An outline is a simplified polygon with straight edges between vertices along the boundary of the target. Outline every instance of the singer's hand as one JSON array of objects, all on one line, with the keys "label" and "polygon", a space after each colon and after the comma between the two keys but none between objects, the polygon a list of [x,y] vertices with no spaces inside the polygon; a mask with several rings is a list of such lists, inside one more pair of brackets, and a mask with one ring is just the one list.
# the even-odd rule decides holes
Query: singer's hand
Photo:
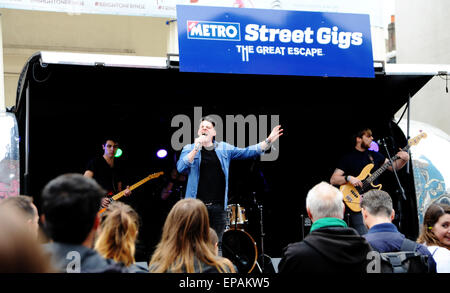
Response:
[{"label": "singer's hand", "polygon": [[272,131],[268,137],[268,138],[270,142],[271,143],[275,142],[282,134],[283,136],[283,129],[281,129],[281,125],[277,125],[279,126],[275,126]]},{"label": "singer's hand", "polygon": [[208,142],[208,136],[202,135],[198,137],[194,140],[194,145],[198,145],[198,144],[202,145],[207,142]]}]

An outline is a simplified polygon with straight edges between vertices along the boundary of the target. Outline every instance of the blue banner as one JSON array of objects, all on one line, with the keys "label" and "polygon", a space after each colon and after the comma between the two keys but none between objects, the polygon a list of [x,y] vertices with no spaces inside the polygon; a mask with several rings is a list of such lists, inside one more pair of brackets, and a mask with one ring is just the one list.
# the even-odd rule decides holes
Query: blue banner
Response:
[{"label": "blue banner", "polygon": [[374,70],[369,15],[361,14],[336,13],[237,8],[183,5],[177,5],[177,16],[180,64],[180,71],[189,72],[256,74],[348,77],[359,77],[374,78]]}]

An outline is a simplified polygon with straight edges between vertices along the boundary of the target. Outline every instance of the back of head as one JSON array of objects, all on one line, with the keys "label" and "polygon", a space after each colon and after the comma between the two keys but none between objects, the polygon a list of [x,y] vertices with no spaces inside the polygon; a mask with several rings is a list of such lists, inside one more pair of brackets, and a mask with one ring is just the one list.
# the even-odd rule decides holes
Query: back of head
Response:
[{"label": "back of head", "polygon": [[39,217],[38,212],[36,207],[33,203],[33,199],[29,196],[19,195],[15,196],[9,197],[0,201],[0,205],[8,207],[13,207],[19,209],[23,214],[27,222],[29,229],[38,237],[40,236],[39,229]]},{"label": "back of head", "polygon": [[18,208],[13,206],[1,205],[0,210],[0,273],[48,273],[53,271],[50,265],[50,261],[43,251],[35,236],[26,226],[26,217],[22,211]]},{"label": "back of head", "polygon": [[44,228],[51,238],[56,242],[60,242],[74,244],[81,244],[86,238],[93,227],[100,205],[101,197],[106,193],[93,179],[85,177],[80,174],[64,174],[50,181],[44,188],[42,194],[42,211],[45,216]]},{"label": "back of head", "polygon": [[162,241],[173,247],[174,251],[173,252],[177,254],[183,253],[193,248],[196,243],[202,242],[209,243],[209,221],[207,209],[203,202],[196,199],[189,198],[178,201],[172,208],[167,217],[163,228]]},{"label": "back of head", "polygon": [[209,230],[209,235],[211,247],[214,253],[217,254],[218,254],[218,236],[216,232],[213,228],[210,227]]},{"label": "back of head", "polygon": [[393,210],[393,204],[390,195],[386,192],[378,189],[374,189],[367,192],[362,195],[362,199],[360,203],[361,208],[364,208],[370,215],[375,216],[379,216],[386,217],[390,218]]},{"label": "back of head", "polygon": [[168,271],[175,272],[195,272],[194,263],[199,261],[211,266],[216,266],[220,271],[224,271],[226,265],[230,270],[234,270],[231,263],[228,261],[219,260],[213,252],[211,246],[208,212],[203,202],[197,199],[187,198],[178,201],[172,208],[167,217],[164,225],[161,239],[150,262],[150,271],[155,272],[164,272]]},{"label": "back of head", "polygon": [[99,235],[95,244],[95,249],[103,256],[114,260],[117,262],[121,262],[128,266],[135,263],[135,243],[139,227],[139,219],[138,215],[132,207],[121,202],[112,202],[102,216],[101,226]]},{"label": "back of head", "polygon": [[28,219],[32,219],[37,216],[37,212],[35,209],[33,202],[32,197],[23,195],[20,195],[16,196],[12,196],[7,198],[0,201],[0,205],[3,205],[14,206],[20,209]]},{"label": "back of head", "polygon": [[218,244],[218,236],[215,230],[214,229],[210,227],[209,229],[209,233],[210,241],[214,246],[217,242]]},{"label": "back of head", "polygon": [[435,235],[432,230],[435,225],[439,220],[439,218],[445,214],[450,214],[450,205],[444,204],[431,204],[427,209],[425,213],[423,222],[419,237],[417,241],[420,243],[424,243],[429,246],[441,246],[450,249],[450,247],[441,242]]},{"label": "back of head", "polygon": [[315,221],[321,218],[330,217],[341,219],[343,219],[344,211],[343,195],[337,188],[325,182],[321,182],[310,189],[307,195],[306,202],[306,206],[313,218],[312,220]]}]

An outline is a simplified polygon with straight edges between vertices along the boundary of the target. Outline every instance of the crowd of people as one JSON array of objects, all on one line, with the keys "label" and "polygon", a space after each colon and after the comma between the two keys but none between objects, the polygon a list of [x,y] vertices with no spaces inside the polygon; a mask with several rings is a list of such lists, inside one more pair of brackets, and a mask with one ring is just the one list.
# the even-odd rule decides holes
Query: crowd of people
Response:
[{"label": "crowd of people", "polygon": [[[0,272],[40,273],[63,272],[105,273],[109,272],[130,273],[238,273],[236,266],[228,259],[219,255],[217,233],[210,225],[207,207],[201,200],[193,198],[180,199],[170,211],[165,221],[160,240],[149,262],[136,262],[134,258],[135,245],[139,229],[139,216],[132,207],[121,202],[111,202],[104,213],[98,214],[105,191],[95,180],[79,174],[64,174],[48,182],[42,193],[42,211],[37,211],[31,197],[21,195],[4,199],[0,203]],[[372,190],[364,194],[361,204],[363,221],[368,230],[367,234],[361,235],[344,221],[345,207],[340,190],[326,182],[321,182],[309,190],[306,200],[306,210],[312,222],[310,233],[300,242],[290,244],[283,250],[278,269],[279,273],[318,272],[367,272],[370,259],[366,256],[372,251],[383,252],[400,251],[406,242],[412,242],[414,251],[426,257],[430,273],[450,273],[450,205],[433,203],[427,208],[418,241],[408,240],[392,223],[395,214],[389,194],[380,190]],[[42,223],[42,230],[38,223],[39,219]]]}]

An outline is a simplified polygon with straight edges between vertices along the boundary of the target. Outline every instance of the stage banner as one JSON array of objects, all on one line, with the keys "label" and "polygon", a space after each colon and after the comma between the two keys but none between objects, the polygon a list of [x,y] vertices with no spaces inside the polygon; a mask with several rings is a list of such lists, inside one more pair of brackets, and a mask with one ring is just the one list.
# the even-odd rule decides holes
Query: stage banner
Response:
[{"label": "stage banner", "polygon": [[262,9],[181,5],[177,5],[177,16],[180,62],[180,71],[189,72],[289,75],[374,78],[374,71],[369,14],[359,14],[276,10]]}]

